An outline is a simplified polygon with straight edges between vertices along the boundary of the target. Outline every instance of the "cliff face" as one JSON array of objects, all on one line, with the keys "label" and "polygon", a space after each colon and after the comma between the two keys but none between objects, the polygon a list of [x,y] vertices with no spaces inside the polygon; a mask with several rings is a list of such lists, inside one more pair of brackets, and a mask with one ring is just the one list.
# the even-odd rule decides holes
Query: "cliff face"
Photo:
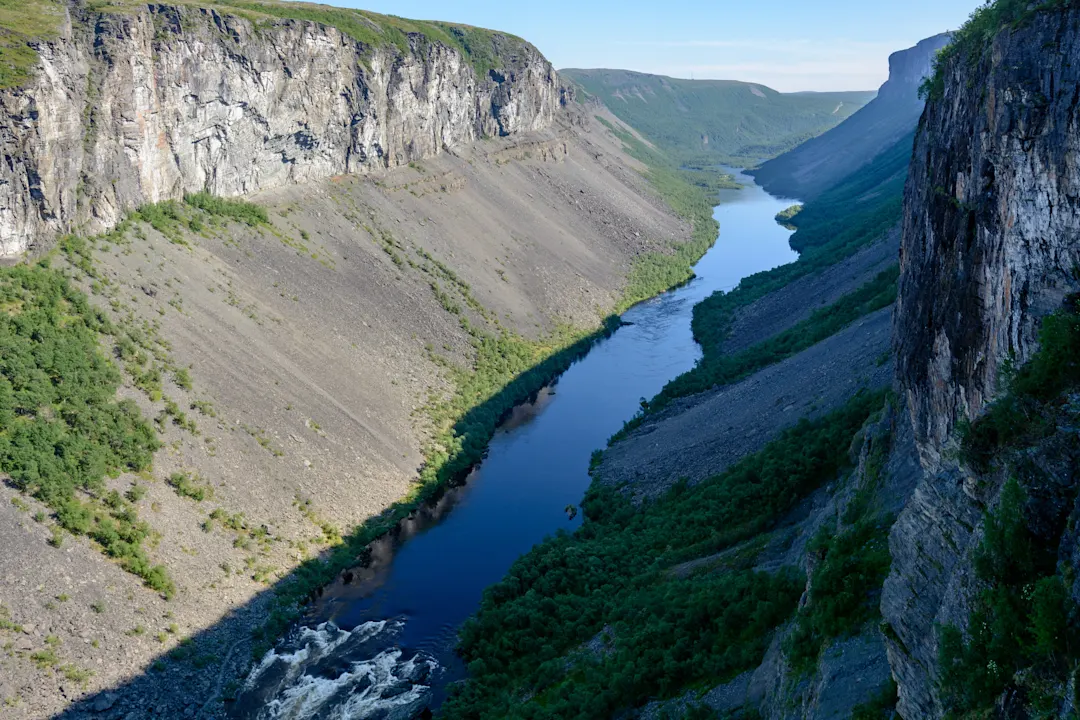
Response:
[{"label": "cliff face", "polygon": [[914,47],[893,53],[889,59],[889,79],[882,85],[874,99],[835,128],[764,164],[753,173],[758,182],[773,194],[802,199],[813,198],[861,167],[914,129],[924,104],[918,96],[918,88],[922,80],[929,72],[936,51],[948,43],[950,35],[945,33],[921,41]]},{"label": "cliff face", "polygon": [[1001,363],[1010,356],[1021,363],[1032,353],[1039,318],[1059,305],[1064,294],[1077,286],[1073,271],[1080,257],[1080,174],[1078,121],[1080,117],[1080,70],[1070,61],[1080,50],[1080,35],[1072,27],[1080,12],[1040,13],[1022,30],[1002,33],[976,68],[954,61],[947,70],[944,97],[928,106],[914,150],[905,203],[899,307],[896,336],[899,380],[909,402],[923,464],[933,469],[958,419],[977,416],[995,392]]},{"label": "cliff face", "polygon": [[561,99],[556,74],[536,48],[508,35],[489,34],[496,66],[483,73],[460,50],[416,33],[408,35],[408,51],[390,43],[371,47],[332,27],[298,20],[250,19],[214,9],[191,6],[143,5],[124,12],[92,13],[75,7],[58,36],[39,47],[40,65],[26,86],[0,93],[0,141],[5,159],[0,171],[0,257],[19,254],[32,244],[85,223],[91,231],[112,225],[127,211],[143,203],[179,198],[185,193],[205,190],[226,197],[337,175],[402,165],[479,138],[544,129],[551,124]]},{"label": "cliff face", "polygon": [[[954,452],[957,423],[978,416],[1001,389],[999,383],[1006,360],[1021,364],[1034,352],[1039,321],[1077,287],[1075,269],[1080,261],[1080,132],[1080,68],[1070,61],[1080,53],[1080,11],[1039,11],[1015,30],[1003,30],[980,57],[955,57],[945,68],[943,93],[927,105],[915,145],[905,199],[899,297],[894,329],[898,388],[907,404],[925,477],[891,532],[892,572],[885,584],[882,602],[891,665],[899,686],[899,710],[904,717],[938,717],[945,713],[938,686],[939,626],[951,624],[963,629],[980,585],[971,557],[981,539],[984,511],[995,506],[1005,472],[978,474],[958,462]],[[1062,470],[1041,468],[1039,478],[1029,484],[1028,512],[1063,518],[1068,511],[1061,499],[1074,488],[1073,465],[1062,463]],[[1042,467],[1061,454],[1048,446],[1029,450],[1031,464]],[[1056,548],[1062,537],[1056,529],[1038,540]]]}]

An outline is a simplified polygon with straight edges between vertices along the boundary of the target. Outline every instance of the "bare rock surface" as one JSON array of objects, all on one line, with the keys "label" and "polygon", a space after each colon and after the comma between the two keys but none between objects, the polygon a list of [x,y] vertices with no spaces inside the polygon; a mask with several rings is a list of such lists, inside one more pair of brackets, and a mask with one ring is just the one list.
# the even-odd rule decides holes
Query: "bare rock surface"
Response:
[{"label": "bare rock surface", "polygon": [[404,51],[388,38],[380,44],[363,44],[336,28],[314,22],[251,17],[226,7],[152,3],[100,10],[74,4],[57,37],[40,44],[40,64],[27,86],[0,92],[0,136],[7,161],[0,170],[0,257],[20,254],[31,244],[85,224],[93,230],[108,228],[140,204],[180,198],[186,192],[208,191],[223,196],[246,194],[349,173],[395,168],[486,137],[508,136],[550,127],[563,98],[554,69],[536,49],[516,37],[492,33],[485,51],[496,66],[484,72],[457,48],[414,33]]}]

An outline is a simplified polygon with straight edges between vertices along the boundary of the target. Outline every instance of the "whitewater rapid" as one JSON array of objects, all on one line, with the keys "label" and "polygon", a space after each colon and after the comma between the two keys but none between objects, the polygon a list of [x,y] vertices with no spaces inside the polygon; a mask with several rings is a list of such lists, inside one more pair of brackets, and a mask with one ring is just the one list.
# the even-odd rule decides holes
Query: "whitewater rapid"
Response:
[{"label": "whitewater rapid", "polygon": [[347,632],[331,622],[295,629],[276,647],[268,652],[246,678],[238,700],[239,716],[253,720],[410,720],[428,704],[432,692],[431,679],[440,670],[436,659],[424,653],[407,651],[395,645],[404,624],[404,619],[368,621]]}]

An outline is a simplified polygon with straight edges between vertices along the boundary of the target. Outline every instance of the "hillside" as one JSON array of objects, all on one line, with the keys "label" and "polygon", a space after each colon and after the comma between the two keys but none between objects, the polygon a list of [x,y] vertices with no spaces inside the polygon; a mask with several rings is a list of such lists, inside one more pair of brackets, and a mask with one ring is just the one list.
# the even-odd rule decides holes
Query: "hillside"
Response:
[{"label": "hillside", "polygon": [[735,81],[678,79],[623,70],[595,69],[564,69],[559,71],[609,108],[614,114],[665,150],[692,164],[703,165],[720,163],[736,165],[755,164],[764,158],[773,157],[833,127],[853,114],[874,97],[872,92],[806,93],[783,94],[762,85]]},{"label": "hillside", "polygon": [[871,160],[880,152],[914,131],[923,107],[919,92],[920,83],[929,74],[936,52],[948,43],[951,35],[943,33],[922,41],[912,48],[894,53],[889,57],[889,78],[880,88],[876,97],[836,127],[763,164],[752,173],[759,184],[775,195],[798,198],[806,200],[816,196]]},{"label": "hillside", "polygon": [[[313,592],[363,555],[364,546],[476,462],[502,413],[531,393],[603,334],[607,313],[687,278],[690,264],[716,235],[712,226],[695,227],[693,192],[672,211],[612,131],[620,122],[600,108],[583,115],[541,54],[520,40],[484,31],[380,19],[393,42],[374,42],[354,12],[277,3],[74,6],[39,41],[22,74],[1,91],[8,157],[3,213],[6,263],[0,275],[0,576],[0,693],[4,716],[36,718],[86,711],[218,715],[260,642],[270,644]],[[312,88],[328,83],[347,91],[333,98]],[[461,92],[440,92],[443,82],[460,83]],[[363,110],[364,124],[341,123]]]},{"label": "hillside", "polygon": [[[141,204],[180,199],[184,193],[207,192],[224,197],[246,194],[334,176],[398,167],[484,137],[503,137],[549,126],[563,99],[555,71],[536,49],[517,37],[475,28],[402,19],[306,3],[183,0],[169,5],[147,5],[128,0],[110,4],[75,2],[68,9],[58,0],[38,0],[0,16],[15,31],[32,28],[33,35],[5,34],[25,41],[15,58],[7,53],[9,83],[0,124],[10,159],[0,173],[0,257],[21,254],[29,244],[78,228],[95,232],[110,228]],[[265,42],[267,33],[277,38],[277,46]]]}]

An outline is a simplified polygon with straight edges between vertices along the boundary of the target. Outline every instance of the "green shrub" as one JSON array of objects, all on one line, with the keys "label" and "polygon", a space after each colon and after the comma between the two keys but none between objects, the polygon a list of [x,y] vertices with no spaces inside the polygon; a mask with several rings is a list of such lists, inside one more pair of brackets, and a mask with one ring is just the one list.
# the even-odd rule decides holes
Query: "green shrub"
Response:
[{"label": "green shrub", "polygon": [[174,381],[178,387],[188,391],[192,390],[192,381],[190,373],[187,368],[179,368],[174,373]]},{"label": "green shrub", "polygon": [[1056,571],[1056,552],[1032,536],[1025,513],[1026,493],[1015,478],[1010,478],[1003,487],[997,507],[984,518],[984,536],[975,556],[976,575],[986,585],[975,600],[968,622],[967,637],[954,625],[939,628],[939,663],[942,693],[949,708],[959,713],[989,709],[997,698],[1013,681],[1019,671],[1033,667],[1038,671],[1061,674],[1080,654],[1080,639],[1068,616],[1077,610]]},{"label": "green shrub", "polygon": [[0,89],[4,89],[21,86],[30,78],[33,68],[38,63],[38,55],[31,42],[56,36],[63,18],[63,5],[55,0],[0,0]]},{"label": "green shrub", "polygon": [[203,481],[198,476],[192,477],[185,473],[179,472],[174,472],[166,479],[166,483],[175,490],[178,495],[200,502],[213,495],[212,489]]},{"label": "green shrub", "polygon": [[270,224],[269,216],[265,208],[247,201],[223,198],[204,192],[184,194],[184,202],[188,205],[198,209],[210,215],[242,223],[252,227]]},{"label": "green shrub", "polygon": [[801,204],[795,204],[781,211],[774,216],[777,223],[789,229],[795,230],[794,218],[803,210],[804,206]]},{"label": "green shrub", "polygon": [[931,101],[937,101],[943,97],[945,86],[945,73],[953,60],[964,59],[971,71],[985,55],[997,34],[1007,27],[1017,28],[1029,21],[1038,12],[1058,11],[1079,6],[1076,0],[987,0],[984,4],[974,10],[967,21],[953,35],[951,44],[940,50],[934,60],[931,74],[920,85],[920,96]]},{"label": "green shrub", "polygon": [[1039,334],[1039,349],[1024,366],[1020,368],[1009,378],[1007,392],[974,421],[960,426],[962,458],[976,470],[987,471],[994,457],[1003,449],[1031,444],[1057,427],[1063,394],[1080,386],[1080,314],[1076,307],[1077,298],[1070,298],[1066,308],[1043,319]]},{"label": "green shrub", "polygon": [[8,474],[15,486],[53,508],[60,527],[74,534],[89,536],[130,571],[150,582],[152,568],[141,544],[148,532],[134,510],[118,493],[106,492],[104,477],[147,468],[160,442],[131,400],[116,401],[121,375],[99,349],[99,336],[116,331],[101,312],[91,307],[86,297],[72,287],[62,274],[43,263],[0,268],[0,471]]},{"label": "green shrub", "polygon": [[[611,717],[652,697],[673,697],[687,688],[722,681],[760,662],[774,628],[792,614],[806,581],[789,568],[772,576],[740,569],[681,577],[670,571],[674,565],[730,548],[767,530],[798,501],[849,464],[848,450],[853,436],[882,401],[881,394],[862,393],[837,412],[815,422],[803,421],[722,473],[693,486],[681,484],[659,498],[636,508],[620,490],[593,484],[582,505],[587,519],[574,535],[559,532],[516,561],[502,581],[486,589],[480,610],[461,630],[459,651],[470,670],[470,678],[456,689],[442,709],[445,718],[502,718]],[[602,656],[581,652],[583,642],[610,634]]]},{"label": "green shrub", "polygon": [[858,631],[862,625],[878,614],[878,595],[891,563],[887,540],[890,522],[884,519],[862,520],[834,535],[820,534],[810,543],[809,550],[820,559],[812,576],[809,602],[800,609],[795,626],[786,643],[788,656],[796,667],[805,670],[811,668],[827,641]]}]

